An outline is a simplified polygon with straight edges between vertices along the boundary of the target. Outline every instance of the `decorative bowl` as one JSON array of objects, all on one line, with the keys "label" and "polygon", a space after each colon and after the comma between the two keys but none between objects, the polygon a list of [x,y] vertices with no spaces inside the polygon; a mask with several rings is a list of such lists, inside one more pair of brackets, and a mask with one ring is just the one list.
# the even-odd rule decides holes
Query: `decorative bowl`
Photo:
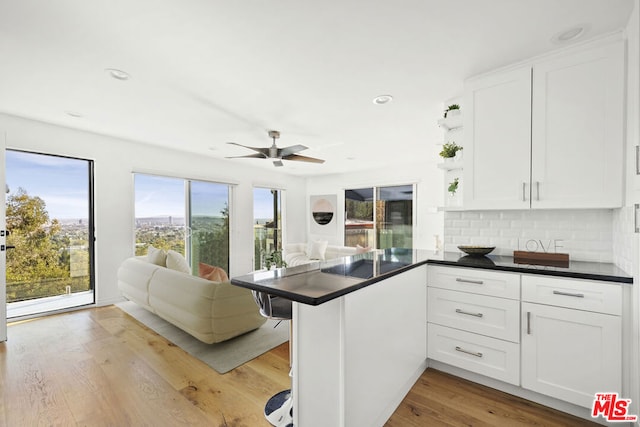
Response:
[{"label": "decorative bowl", "polygon": [[469,245],[462,245],[457,248],[468,255],[483,256],[488,254],[494,250],[496,246],[492,247],[479,246]]}]

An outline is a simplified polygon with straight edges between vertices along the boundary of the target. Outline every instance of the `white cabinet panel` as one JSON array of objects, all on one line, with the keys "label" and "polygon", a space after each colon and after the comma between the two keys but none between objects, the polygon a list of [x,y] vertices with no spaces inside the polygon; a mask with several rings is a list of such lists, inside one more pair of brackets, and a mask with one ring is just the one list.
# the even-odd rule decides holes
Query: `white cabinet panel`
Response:
[{"label": "white cabinet panel", "polygon": [[431,265],[428,269],[428,285],[432,287],[436,287],[478,294],[487,295],[519,300],[520,298],[520,274],[514,273],[498,272],[480,269],[476,269],[452,267],[436,266]]},{"label": "white cabinet panel", "polygon": [[465,144],[464,154],[465,158],[464,180],[465,184],[464,203],[465,209],[521,209],[529,207],[530,191],[530,163],[528,154],[530,150],[531,98],[531,67],[525,67],[510,72],[491,75],[480,79],[465,82],[465,139],[471,143]]},{"label": "white cabinet panel", "polygon": [[520,346],[517,344],[430,323],[428,327],[428,340],[429,344],[428,351],[429,358],[513,384],[519,385],[519,370]]},{"label": "white cabinet panel", "polygon": [[428,291],[428,321],[437,324],[514,342],[519,342],[520,329],[519,325],[520,317],[520,301],[487,296],[471,294],[430,287]]},{"label": "white cabinet panel", "polygon": [[596,392],[621,392],[621,318],[616,316],[537,304],[522,303],[522,387],[585,407],[591,407]]},{"label": "white cabinet panel", "polygon": [[465,185],[464,209],[591,208],[613,208],[622,206],[623,183],[624,43],[620,40],[606,40],[568,52],[537,60],[526,66],[485,75],[465,81],[465,128],[466,132],[464,181]]},{"label": "white cabinet panel", "polygon": [[522,275],[522,301],[551,305],[616,315],[620,315],[622,310],[621,301],[622,290],[620,285],[605,282],[578,280],[529,275]]},{"label": "white cabinet panel", "polygon": [[624,62],[623,44],[617,43],[595,48],[535,64],[533,68],[532,127],[532,206],[540,208],[605,207],[622,206],[622,179]]}]

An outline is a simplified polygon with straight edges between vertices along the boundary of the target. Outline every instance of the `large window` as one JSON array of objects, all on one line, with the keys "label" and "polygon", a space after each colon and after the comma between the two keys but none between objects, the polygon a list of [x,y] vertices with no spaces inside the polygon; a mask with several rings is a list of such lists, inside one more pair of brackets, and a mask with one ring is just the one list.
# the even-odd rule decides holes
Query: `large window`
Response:
[{"label": "large window", "polygon": [[94,240],[92,179],[93,163],[87,160],[10,150],[6,150],[6,179],[7,183],[6,206],[7,244],[11,249],[6,254],[7,317],[16,317],[94,303],[93,280],[93,244]]},{"label": "large window", "polygon": [[273,189],[261,188],[254,188],[254,267],[257,271],[265,266],[265,257],[273,252],[282,250],[282,224],[281,201],[281,191]]},{"label": "large window", "polygon": [[229,186],[225,184],[141,174],[135,174],[135,211],[136,255],[146,254],[149,245],[168,250],[174,250],[182,254],[190,263],[193,273],[197,275],[199,262],[220,267],[229,273]]},{"label": "large window", "polygon": [[393,247],[408,248],[413,248],[413,199],[414,189],[413,185],[400,185],[402,186],[373,187],[345,190],[345,246],[359,246],[381,249]]}]

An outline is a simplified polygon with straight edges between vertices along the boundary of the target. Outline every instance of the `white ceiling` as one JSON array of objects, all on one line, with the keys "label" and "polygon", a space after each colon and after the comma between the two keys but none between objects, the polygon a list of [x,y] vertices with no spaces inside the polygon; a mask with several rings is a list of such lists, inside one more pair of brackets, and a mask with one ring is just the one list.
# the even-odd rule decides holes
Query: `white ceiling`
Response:
[{"label": "white ceiling", "polygon": [[[443,138],[435,122],[440,117],[444,100],[461,94],[464,78],[560,47],[550,41],[553,35],[580,24],[589,28],[581,40],[625,28],[634,0],[230,0],[0,0],[0,112],[197,153],[214,158],[252,153],[248,150],[226,144],[227,140],[253,146],[270,146],[267,129],[281,130],[280,147],[302,143],[310,148],[300,154],[327,159],[325,165],[288,162],[279,171],[305,176],[383,167],[390,163],[435,162],[433,146]],[[132,77],[126,82],[108,77],[105,68],[125,69]],[[253,158],[228,160],[273,169],[272,162]],[[394,95],[393,103],[382,106],[372,104],[373,97],[382,94]],[[68,111],[82,113],[81,119],[68,116]]]}]

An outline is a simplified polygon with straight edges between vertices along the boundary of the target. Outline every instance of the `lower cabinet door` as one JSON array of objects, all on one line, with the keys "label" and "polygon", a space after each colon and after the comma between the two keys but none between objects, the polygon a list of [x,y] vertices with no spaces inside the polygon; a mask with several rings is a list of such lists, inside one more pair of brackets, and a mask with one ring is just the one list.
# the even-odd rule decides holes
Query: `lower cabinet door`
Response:
[{"label": "lower cabinet door", "polygon": [[522,387],[584,407],[591,408],[596,392],[621,392],[621,318],[617,316],[530,303],[522,303]]},{"label": "lower cabinet door", "polygon": [[428,323],[428,358],[448,364],[512,384],[519,385],[519,373],[520,348],[518,344],[435,324]]}]

